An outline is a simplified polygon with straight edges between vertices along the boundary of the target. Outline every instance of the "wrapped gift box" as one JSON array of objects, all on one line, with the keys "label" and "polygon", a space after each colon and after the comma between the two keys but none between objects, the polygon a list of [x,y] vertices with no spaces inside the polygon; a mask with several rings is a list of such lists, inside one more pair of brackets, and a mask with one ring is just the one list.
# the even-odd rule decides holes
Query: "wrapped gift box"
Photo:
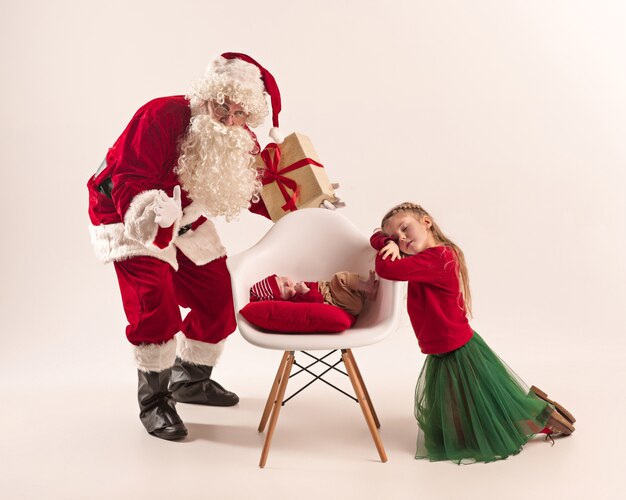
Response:
[{"label": "wrapped gift box", "polygon": [[[257,167],[266,169],[261,196],[273,221],[277,221],[291,211],[301,208],[318,207],[325,200],[336,201],[335,194],[327,174],[320,161],[309,138],[301,133],[292,133],[279,145],[270,144],[256,159]],[[278,163],[275,156],[276,147],[280,150]]]}]

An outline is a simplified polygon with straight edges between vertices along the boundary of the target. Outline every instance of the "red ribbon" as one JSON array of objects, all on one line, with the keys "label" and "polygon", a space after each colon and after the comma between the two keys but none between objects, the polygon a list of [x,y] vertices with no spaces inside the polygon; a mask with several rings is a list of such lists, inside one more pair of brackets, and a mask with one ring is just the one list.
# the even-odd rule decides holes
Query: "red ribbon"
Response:
[{"label": "red ribbon", "polygon": [[[267,168],[265,174],[263,183],[268,184],[272,182],[276,182],[286,202],[281,208],[285,211],[293,211],[297,210],[296,201],[298,194],[298,185],[294,180],[282,175],[307,165],[314,165],[323,168],[323,165],[309,158],[305,158],[283,168],[279,172],[278,167],[280,161],[281,155],[278,145],[274,143],[269,143],[261,153],[261,157]],[[293,194],[289,195],[287,188],[291,189]],[[274,150],[274,154],[270,156],[270,150]]]}]

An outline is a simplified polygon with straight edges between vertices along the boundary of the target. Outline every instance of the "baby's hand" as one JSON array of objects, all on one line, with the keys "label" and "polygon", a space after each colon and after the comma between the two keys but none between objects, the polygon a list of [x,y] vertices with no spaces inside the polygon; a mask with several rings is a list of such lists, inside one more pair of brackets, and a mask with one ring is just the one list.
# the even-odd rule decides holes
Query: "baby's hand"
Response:
[{"label": "baby's hand", "polygon": [[387,260],[387,257],[391,256],[391,262],[395,261],[396,259],[400,257],[400,251],[398,245],[394,241],[390,241],[379,251],[379,255],[381,255],[383,260]]},{"label": "baby's hand", "polygon": [[309,292],[311,290],[307,286],[303,281],[300,281],[295,284],[294,288],[297,293],[305,294]]}]

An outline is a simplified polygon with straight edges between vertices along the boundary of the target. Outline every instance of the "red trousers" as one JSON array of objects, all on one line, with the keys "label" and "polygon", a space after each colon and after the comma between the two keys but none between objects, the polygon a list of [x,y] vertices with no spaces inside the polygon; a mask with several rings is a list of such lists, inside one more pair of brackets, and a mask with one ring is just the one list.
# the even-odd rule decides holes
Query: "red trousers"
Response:
[{"label": "red trousers", "polygon": [[[133,345],[162,343],[171,340],[177,332],[182,331],[187,338],[214,344],[228,337],[236,329],[230,275],[226,266],[226,257],[219,258],[202,266],[197,266],[178,250],[177,257],[179,268],[176,272],[168,263],[152,257],[134,257],[127,260],[114,262],[128,324],[126,331],[127,338]],[[183,321],[179,306],[191,309]]]}]

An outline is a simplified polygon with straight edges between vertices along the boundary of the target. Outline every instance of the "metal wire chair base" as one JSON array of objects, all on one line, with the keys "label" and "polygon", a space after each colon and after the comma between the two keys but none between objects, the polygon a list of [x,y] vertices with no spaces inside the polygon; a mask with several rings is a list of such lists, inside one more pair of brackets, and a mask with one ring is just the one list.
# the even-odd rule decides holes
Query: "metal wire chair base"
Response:
[{"label": "metal wire chair base", "polygon": [[[311,375],[313,379],[298,390],[282,401],[281,406],[283,406],[290,400],[305,389],[317,381],[321,381],[341,393],[358,403],[358,399],[333,384],[322,377],[333,370],[334,370],[348,377],[348,373],[336,367],[343,363],[343,357],[333,364],[330,364],[324,360],[337,351],[336,349],[331,351],[319,358],[306,351],[298,351],[316,360],[305,366],[298,363],[295,359],[295,353],[294,356],[294,365],[301,369],[290,375],[290,379],[301,373],[305,372]],[[320,363],[329,367],[321,373],[317,374],[310,370],[310,368]]]}]

